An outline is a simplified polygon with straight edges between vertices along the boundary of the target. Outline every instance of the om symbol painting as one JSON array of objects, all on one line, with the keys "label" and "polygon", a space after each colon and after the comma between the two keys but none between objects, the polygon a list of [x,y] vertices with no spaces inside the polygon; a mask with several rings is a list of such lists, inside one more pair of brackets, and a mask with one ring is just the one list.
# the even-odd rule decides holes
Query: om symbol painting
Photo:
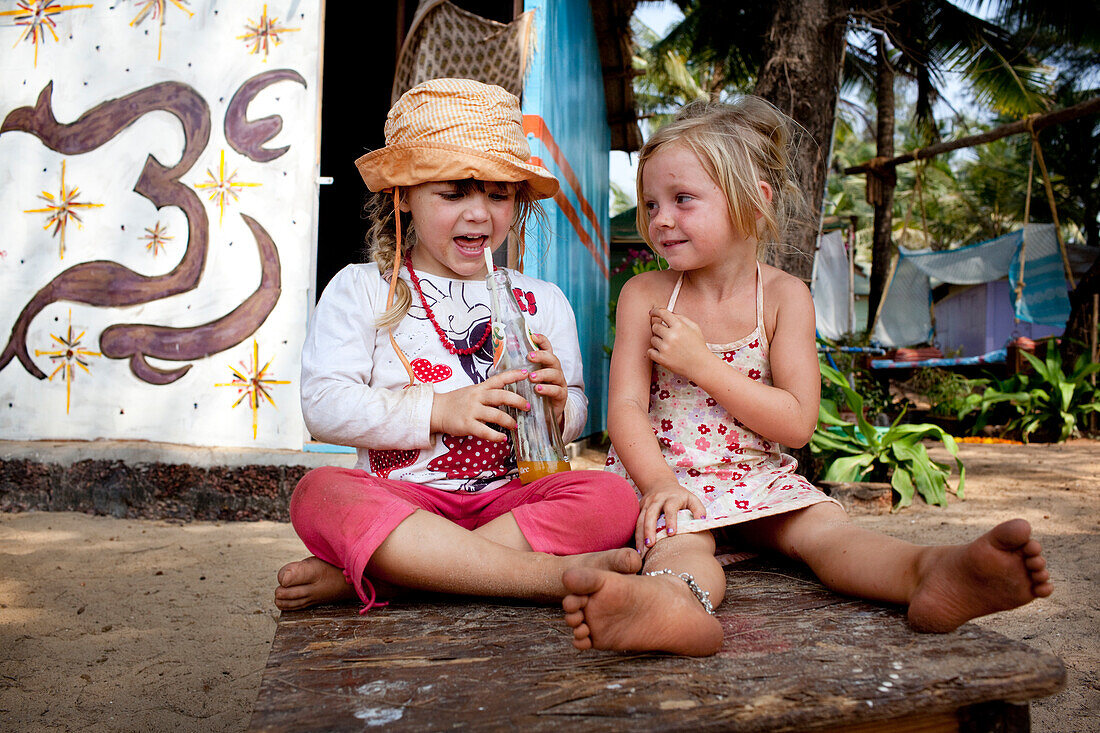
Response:
[{"label": "om symbol painting", "polygon": [[58,3],[40,0],[0,18],[6,72],[0,83],[0,439],[134,439],[200,445],[300,448],[306,436],[298,404],[299,356],[312,296],[317,199],[320,0],[272,2]]}]

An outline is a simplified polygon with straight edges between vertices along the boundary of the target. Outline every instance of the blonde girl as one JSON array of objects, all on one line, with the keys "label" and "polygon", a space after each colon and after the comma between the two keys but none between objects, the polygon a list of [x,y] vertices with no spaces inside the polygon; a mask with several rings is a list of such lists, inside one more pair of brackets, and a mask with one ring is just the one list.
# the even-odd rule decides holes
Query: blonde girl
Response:
[{"label": "blonde girl", "polygon": [[575,565],[633,574],[640,566],[639,553],[627,547],[639,507],[627,481],[601,471],[564,471],[521,486],[506,430],[516,424],[503,408],[528,409],[526,402],[504,386],[528,378],[549,401],[567,441],[577,437],[586,420],[586,409],[575,317],[562,292],[553,284],[511,271],[539,347],[529,355],[531,368],[487,376],[492,362],[485,252],[497,250],[511,233],[520,236],[526,217],[559,188],[556,178],[530,161],[517,98],[501,88],[465,79],[438,79],[413,87],[398,100],[387,117],[385,146],[355,162],[374,198],[367,264],[348,265],[328,284],[311,319],[302,356],[302,407],[309,432],[318,440],[357,447],[358,460],[354,469],[320,468],[309,472],[296,487],[289,508],[294,527],[313,556],[281,568],[275,605],[287,611],[341,598],[359,598],[367,609],[376,604],[376,586],[559,601],[565,594],[562,571]]},{"label": "blonde girl", "polygon": [[841,593],[908,606],[908,622],[918,630],[947,632],[974,617],[1018,606],[1052,592],[1041,549],[1022,518],[1003,523],[966,546],[920,547],[854,526],[837,503],[796,473],[797,463],[780,447],[806,445],[817,423],[820,379],[815,348],[813,303],[804,282],[757,260],[763,243],[779,243],[786,222],[799,211],[800,193],[790,169],[791,121],[764,100],[747,96],[732,104],[692,104],[648,141],[638,157],[638,228],[651,248],[668,262],[669,269],[639,274],[624,286],[618,304],[608,421],[612,444],[607,470],[630,478],[642,500],[634,538],[644,557],[643,574],[637,577],[579,568],[565,571],[565,617],[579,649],[660,650],[693,655],[713,654],[722,644],[722,627],[712,614],[725,595],[725,573],[715,556],[716,536],[750,549],[776,551],[805,562],[827,586]]}]

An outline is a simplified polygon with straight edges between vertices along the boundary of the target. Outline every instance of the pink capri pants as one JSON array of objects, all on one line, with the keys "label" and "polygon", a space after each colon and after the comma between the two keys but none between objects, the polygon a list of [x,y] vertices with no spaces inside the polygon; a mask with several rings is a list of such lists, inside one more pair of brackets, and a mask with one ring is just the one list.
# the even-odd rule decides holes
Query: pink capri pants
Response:
[{"label": "pink capri pants", "polygon": [[532,550],[557,555],[569,555],[623,547],[633,536],[640,505],[631,486],[621,477],[601,471],[572,471],[553,474],[523,486],[517,479],[497,489],[476,493],[445,491],[418,484],[376,477],[362,470],[324,467],[310,470],[297,485],[290,502],[290,516],[296,532],[313,555],[343,570],[346,579],[368,607],[374,604],[373,588],[363,575],[373,553],[397,525],[419,508],[444,517],[471,531],[510,511]]}]

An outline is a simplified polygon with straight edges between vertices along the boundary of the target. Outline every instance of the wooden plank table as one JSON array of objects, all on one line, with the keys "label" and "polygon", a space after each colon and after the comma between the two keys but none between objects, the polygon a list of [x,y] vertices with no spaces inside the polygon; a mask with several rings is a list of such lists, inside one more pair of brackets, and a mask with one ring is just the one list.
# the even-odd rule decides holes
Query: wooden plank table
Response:
[{"label": "wooden plank table", "polygon": [[700,659],[657,654],[579,653],[570,646],[571,632],[555,607],[432,596],[392,604],[359,617],[356,605],[329,606],[281,615],[249,729],[254,731],[357,730],[383,725],[387,730],[491,729],[556,730],[567,724],[583,730],[680,730],[795,731],[842,729],[848,731],[1029,731],[1028,700],[1054,693],[1064,684],[1065,670],[1059,659],[968,623],[950,635],[916,634],[906,626],[902,610],[841,597],[823,588],[806,570],[789,563],[756,558],[727,568],[728,594],[717,614],[725,630],[725,644],[717,655]]}]

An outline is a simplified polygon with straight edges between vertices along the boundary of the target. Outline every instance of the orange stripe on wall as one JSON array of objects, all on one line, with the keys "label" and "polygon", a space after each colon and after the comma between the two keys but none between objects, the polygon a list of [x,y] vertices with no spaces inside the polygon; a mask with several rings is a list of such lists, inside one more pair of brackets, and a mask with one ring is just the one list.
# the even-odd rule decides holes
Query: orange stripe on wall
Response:
[{"label": "orange stripe on wall", "polygon": [[596,215],[583,193],[579,180],[565,156],[557,145],[544,120],[538,115],[530,115],[524,114],[523,119],[524,134],[534,134],[543,144],[549,152],[566,180],[574,191],[582,211],[586,217],[592,224],[599,238],[602,251],[605,258],[609,257],[609,246]]},{"label": "orange stripe on wall", "polygon": [[580,221],[576,211],[568,199],[560,189],[552,198],[570,222],[584,245],[590,253],[606,279],[610,277],[609,270],[604,257],[601,257],[599,251]]}]

